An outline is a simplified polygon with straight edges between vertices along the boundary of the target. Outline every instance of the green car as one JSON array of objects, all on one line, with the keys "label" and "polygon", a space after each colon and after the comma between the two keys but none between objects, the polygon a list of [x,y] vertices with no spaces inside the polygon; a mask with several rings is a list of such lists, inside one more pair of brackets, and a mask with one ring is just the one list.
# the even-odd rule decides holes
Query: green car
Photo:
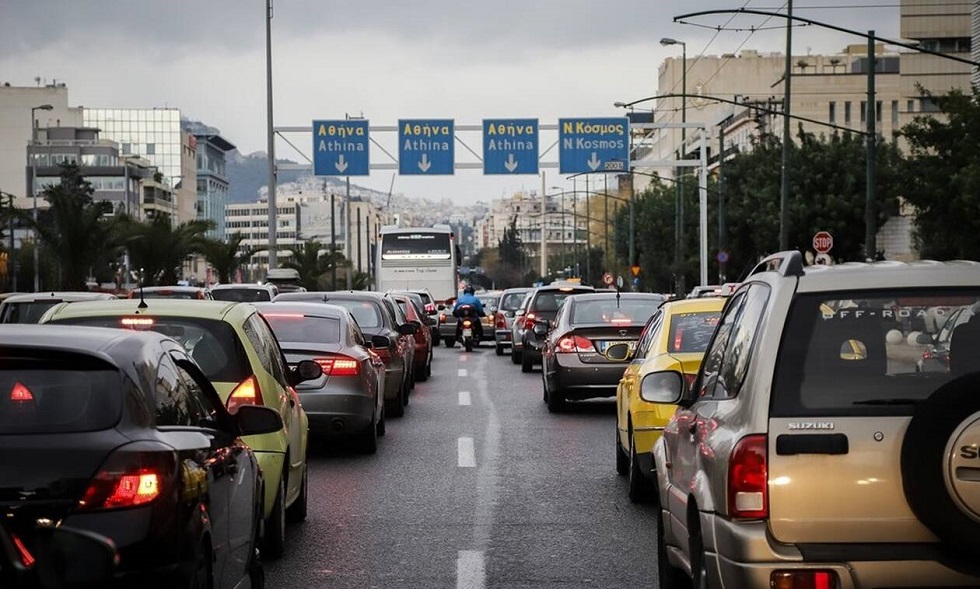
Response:
[{"label": "green car", "polygon": [[195,360],[213,384],[232,413],[242,404],[255,404],[273,408],[281,414],[284,428],[274,433],[243,437],[244,441],[254,450],[265,479],[265,529],[262,554],[267,557],[280,557],[284,547],[286,521],[303,521],[307,511],[307,460],[308,419],[292,386],[319,376],[322,370],[311,361],[290,369],[271,329],[252,305],[234,302],[156,299],[143,302],[138,299],[63,303],[49,310],[42,318],[41,322],[156,331],[168,335],[182,345]]}]

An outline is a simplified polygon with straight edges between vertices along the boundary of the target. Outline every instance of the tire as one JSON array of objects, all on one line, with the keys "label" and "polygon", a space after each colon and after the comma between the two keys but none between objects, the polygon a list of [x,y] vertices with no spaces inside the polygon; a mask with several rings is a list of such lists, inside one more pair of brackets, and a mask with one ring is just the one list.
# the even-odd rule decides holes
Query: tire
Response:
[{"label": "tire", "polygon": [[286,512],[285,508],[286,482],[286,473],[284,472],[280,478],[279,487],[271,515],[265,522],[265,534],[263,540],[262,554],[264,558],[277,559],[284,555],[285,545]]},{"label": "tire", "polygon": [[495,346],[495,354],[498,356],[503,356],[504,354],[504,348],[502,345],[498,344],[496,345]]},{"label": "tire", "polygon": [[189,589],[211,589],[213,586],[212,561],[211,551],[207,541],[203,541],[195,553],[194,566],[188,585]]},{"label": "tire", "polygon": [[377,432],[377,437],[384,437],[386,433],[386,419],[385,410],[383,405],[381,412],[381,414],[377,422],[374,426]]},{"label": "tire", "polygon": [[560,390],[550,390],[549,388],[548,393],[547,406],[550,413],[558,413],[564,410],[565,406],[565,399],[563,398]]},{"label": "tire", "polygon": [[631,502],[635,504],[641,504],[648,503],[652,497],[653,491],[650,481],[640,469],[638,458],[636,451],[634,437],[631,427],[628,433],[629,437],[630,452],[628,458],[629,462],[628,475],[628,495]]},{"label": "tire", "polygon": [[455,338],[448,338],[448,337],[444,339],[444,343],[445,347],[450,348],[454,347],[456,342]]},{"label": "tire", "polygon": [[[973,373],[957,378],[942,386],[924,401],[918,404],[906,432],[901,449],[901,466],[903,490],[909,505],[916,517],[948,546],[973,557],[980,555],[980,524],[975,519],[978,505],[967,505],[965,497],[962,507],[954,500],[956,483],[952,476],[948,487],[945,474],[958,471],[961,466],[971,467],[976,461],[961,453],[958,446],[970,445],[966,437],[977,431],[976,421],[972,426],[967,424],[980,409],[980,397],[975,393],[980,385],[980,373]],[[967,429],[952,441],[951,439],[958,429],[965,424]],[[947,447],[950,443],[958,447],[947,456]]]},{"label": "tire", "polygon": [[472,352],[473,348],[473,342],[470,338],[464,341],[466,353],[467,352]]},{"label": "tire", "polygon": [[511,354],[511,358],[512,364],[517,365],[521,364],[522,360],[522,352],[512,349]]},{"label": "tire", "polygon": [[615,444],[616,452],[616,469],[617,475],[622,476],[627,475],[629,467],[629,459],[620,442],[618,432],[618,427],[617,425],[616,434],[616,440]]},{"label": "tire", "polygon": [[427,355],[426,362],[422,366],[417,377],[417,382],[422,382],[427,381],[431,373],[431,352]]},{"label": "tire", "polygon": [[529,354],[524,352],[521,357],[521,369],[522,373],[531,373],[533,370],[533,363]]},{"label": "tire", "polygon": [[707,589],[709,585],[707,574],[705,554],[703,542],[699,528],[691,529],[692,534],[690,540],[690,554],[692,573],[691,585],[696,589]]},{"label": "tire", "polygon": [[299,495],[292,505],[289,506],[286,510],[287,521],[294,523],[305,521],[308,513],[308,464],[305,464],[303,471]]},{"label": "tire", "polygon": [[358,435],[358,446],[362,453],[370,455],[372,454],[376,454],[378,449],[378,435],[377,428],[374,424],[370,424],[363,432]]},{"label": "tire", "polygon": [[254,554],[248,566],[248,575],[251,589],[265,589],[265,572],[261,561],[258,557],[258,549],[254,547],[253,552]]},{"label": "tire", "polygon": [[658,575],[658,589],[690,589],[692,586],[691,580],[687,578],[683,571],[672,566],[668,560],[665,537],[665,532],[664,515],[662,511],[658,514],[657,521],[657,553]]},{"label": "tire", "polygon": [[402,417],[404,414],[404,403],[401,395],[401,391],[399,391],[399,396],[394,399],[385,399],[384,404],[384,411],[386,416],[395,417]]}]

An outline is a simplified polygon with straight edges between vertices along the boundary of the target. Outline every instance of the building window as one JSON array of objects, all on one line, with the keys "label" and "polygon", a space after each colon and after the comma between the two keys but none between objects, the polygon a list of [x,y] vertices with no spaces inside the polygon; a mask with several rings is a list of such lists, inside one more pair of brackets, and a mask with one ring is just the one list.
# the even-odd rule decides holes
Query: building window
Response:
[{"label": "building window", "polygon": [[876,122],[879,126],[882,122],[883,105],[882,101],[876,101],[875,106],[875,118]]},{"label": "building window", "polygon": [[860,122],[863,127],[867,122],[867,101],[860,101]]},{"label": "building window", "polygon": [[829,110],[828,115],[830,123],[836,123],[836,101],[829,101]]},{"label": "building window", "polygon": [[896,99],[891,102],[891,123],[893,128],[898,127],[899,123],[899,103]]},{"label": "building window", "polygon": [[146,155],[155,155],[156,153],[156,145],[153,143],[147,143],[146,146]]},{"label": "building window", "polygon": [[910,99],[911,100],[907,100],[906,109],[907,113],[914,113],[915,111],[915,101]]},{"label": "building window", "polygon": [[852,103],[849,101],[844,101],[844,124],[849,126],[851,123],[851,107]]}]

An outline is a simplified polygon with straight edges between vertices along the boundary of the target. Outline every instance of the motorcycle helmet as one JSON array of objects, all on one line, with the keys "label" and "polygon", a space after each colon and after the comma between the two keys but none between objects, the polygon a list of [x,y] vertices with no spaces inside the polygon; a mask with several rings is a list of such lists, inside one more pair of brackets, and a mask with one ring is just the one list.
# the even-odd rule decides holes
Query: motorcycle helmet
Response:
[{"label": "motorcycle helmet", "polygon": [[475,291],[474,287],[471,285],[466,285],[463,290],[464,294],[472,295],[476,292]]}]

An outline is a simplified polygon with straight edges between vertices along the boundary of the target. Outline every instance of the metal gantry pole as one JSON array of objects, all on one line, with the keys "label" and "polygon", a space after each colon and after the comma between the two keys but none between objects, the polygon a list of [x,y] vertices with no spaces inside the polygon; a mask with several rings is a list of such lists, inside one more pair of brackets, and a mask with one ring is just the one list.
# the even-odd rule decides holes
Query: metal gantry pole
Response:
[{"label": "metal gantry pole", "polygon": [[548,267],[547,258],[547,206],[546,181],[546,174],[544,170],[541,171],[541,242],[540,244],[541,250],[540,273],[542,280],[546,280]]},{"label": "metal gantry pole", "polygon": [[346,271],[346,285],[348,290],[352,290],[353,283],[351,258],[352,254],[351,241],[351,206],[350,183],[350,177],[346,176],[346,183],[345,212],[345,221],[344,225],[345,229]]},{"label": "metal gantry pole", "polygon": [[707,236],[708,232],[707,195],[707,128],[703,128],[701,136],[699,149],[700,153],[699,194],[699,206],[700,212],[699,219],[700,247],[699,245],[700,261],[700,285],[705,287],[708,283],[708,247]]},{"label": "metal gantry pole", "polygon": [[786,36],[783,109],[783,124],[781,166],[780,215],[780,229],[779,248],[784,251],[789,249],[789,213],[788,209],[789,191],[789,152],[791,145],[791,122],[790,118],[791,110],[792,48],[792,11],[793,5],[792,0],[787,0],[787,13]]},{"label": "metal gantry pole", "polygon": [[872,261],[877,258],[876,235],[876,137],[877,133],[876,126],[877,111],[875,72],[876,68],[875,49],[875,30],[869,30],[867,43],[868,58],[867,93],[868,97],[867,108],[867,124],[866,203],[865,218],[866,230],[865,241],[866,245],[865,256],[868,261]]},{"label": "metal gantry pole", "polygon": [[273,109],[272,47],[271,34],[271,23],[273,16],[272,0],[266,0],[266,66],[267,88],[267,117],[268,185],[268,269],[277,268],[277,212],[276,193],[275,140]]},{"label": "metal gantry pole", "polygon": [[[725,146],[725,126],[723,124],[719,126],[719,148],[718,171],[718,252],[727,252],[727,231],[725,215],[725,185],[724,168]],[[726,282],[726,263],[719,259],[718,274],[719,279],[718,284],[720,285]]]}]

